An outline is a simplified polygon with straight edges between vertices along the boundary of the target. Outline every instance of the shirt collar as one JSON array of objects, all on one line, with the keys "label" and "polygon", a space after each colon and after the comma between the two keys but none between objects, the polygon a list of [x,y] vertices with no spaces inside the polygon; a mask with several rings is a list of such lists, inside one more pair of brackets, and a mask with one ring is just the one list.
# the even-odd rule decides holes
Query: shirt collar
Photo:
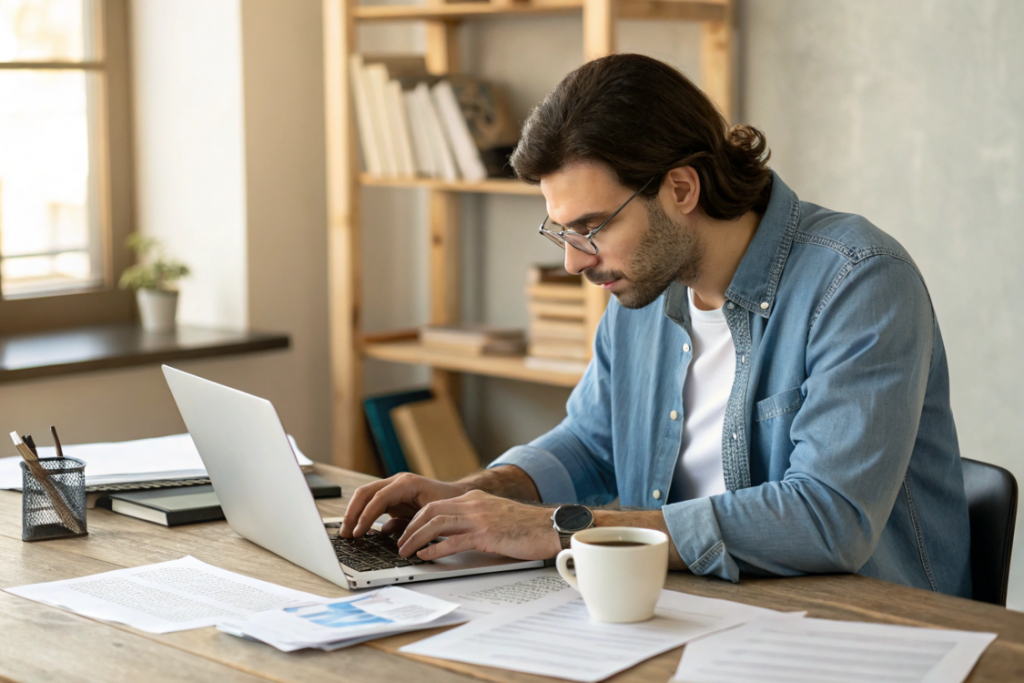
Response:
[{"label": "shirt collar", "polygon": [[[765,318],[769,317],[772,311],[779,281],[785,266],[799,221],[799,201],[797,196],[773,170],[771,195],[768,206],[732,280],[725,294],[727,300]],[[690,320],[686,286],[674,281],[667,289],[664,304],[664,314],[676,322],[689,327]]]}]

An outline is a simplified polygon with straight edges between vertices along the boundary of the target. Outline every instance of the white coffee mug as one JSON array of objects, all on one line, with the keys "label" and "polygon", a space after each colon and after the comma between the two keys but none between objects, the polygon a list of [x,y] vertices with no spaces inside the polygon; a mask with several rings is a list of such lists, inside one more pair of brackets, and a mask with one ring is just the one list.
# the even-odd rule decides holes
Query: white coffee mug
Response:
[{"label": "white coffee mug", "polygon": [[[667,534],[656,530],[628,527],[597,527],[575,533],[571,539],[570,548],[559,552],[556,561],[557,570],[564,580],[581,593],[592,619],[602,622],[626,623],[646,620],[653,617],[656,604],[667,575],[669,548]],[[570,574],[567,564],[571,558],[574,562],[576,575]]]}]

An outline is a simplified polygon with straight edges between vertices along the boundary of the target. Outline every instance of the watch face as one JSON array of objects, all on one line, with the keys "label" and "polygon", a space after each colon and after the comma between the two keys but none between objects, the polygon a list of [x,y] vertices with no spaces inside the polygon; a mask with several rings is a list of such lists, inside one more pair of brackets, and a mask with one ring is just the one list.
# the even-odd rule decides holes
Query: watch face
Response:
[{"label": "watch face", "polygon": [[593,518],[592,512],[584,506],[577,505],[561,506],[556,512],[555,521],[558,528],[565,532],[576,532],[587,528],[591,525]]}]

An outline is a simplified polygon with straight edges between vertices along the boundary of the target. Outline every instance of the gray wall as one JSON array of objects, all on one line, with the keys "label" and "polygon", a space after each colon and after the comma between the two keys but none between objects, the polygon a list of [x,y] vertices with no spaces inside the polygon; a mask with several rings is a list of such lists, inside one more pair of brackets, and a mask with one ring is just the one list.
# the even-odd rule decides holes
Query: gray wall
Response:
[{"label": "gray wall", "polygon": [[[1024,336],[1021,304],[1013,297],[1024,288],[1024,277],[1019,262],[1024,235],[1020,225],[1024,196],[1024,40],[1024,3],[1012,0],[937,3],[930,0],[901,0],[896,2],[747,0],[741,6],[741,119],[764,129],[772,149],[772,165],[802,198],[831,208],[862,214],[901,241],[917,261],[928,283],[948,351],[953,402],[963,456],[1000,464],[1024,481],[1020,434],[1024,364],[1015,344]],[[1024,551],[1019,542],[1011,578],[1009,606],[1024,609]]]}]

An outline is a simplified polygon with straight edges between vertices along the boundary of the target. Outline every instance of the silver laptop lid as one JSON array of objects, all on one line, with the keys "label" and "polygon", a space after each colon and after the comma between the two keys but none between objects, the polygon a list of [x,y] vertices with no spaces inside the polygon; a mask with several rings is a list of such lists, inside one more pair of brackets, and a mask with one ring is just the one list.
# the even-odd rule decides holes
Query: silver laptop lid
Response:
[{"label": "silver laptop lid", "polygon": [[276,411],[269,401],[218,384],[164,365],[163,372],[188,430],[204,463],[229,525],[239,535],[342,587],[349,585],[329,540],[320,515]]}]

